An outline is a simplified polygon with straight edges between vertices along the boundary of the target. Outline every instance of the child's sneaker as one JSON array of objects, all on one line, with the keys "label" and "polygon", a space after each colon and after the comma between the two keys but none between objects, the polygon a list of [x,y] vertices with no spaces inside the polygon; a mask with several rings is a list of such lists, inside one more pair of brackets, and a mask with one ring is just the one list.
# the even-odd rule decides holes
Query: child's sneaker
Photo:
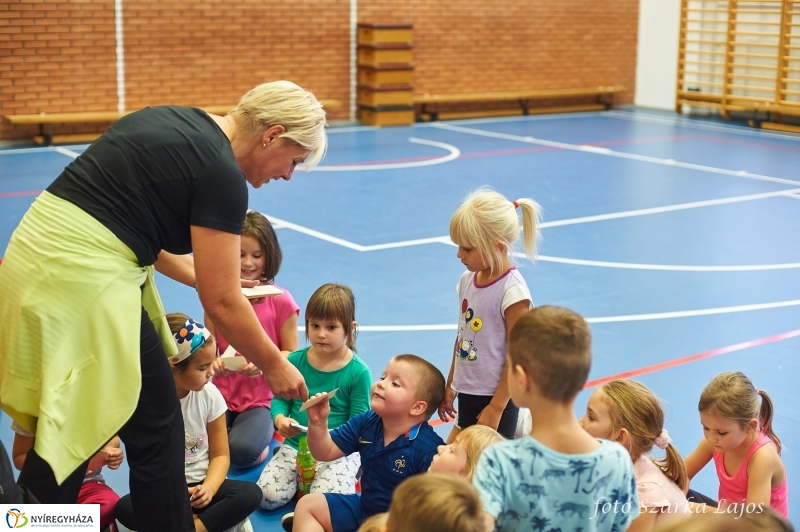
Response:
[{"label": "child's sneaker", "polygon": [[281,525],[284,531],[288,532],[292,532],[293,526],[294,512],[292,512],[284,515],[281,519]]}]

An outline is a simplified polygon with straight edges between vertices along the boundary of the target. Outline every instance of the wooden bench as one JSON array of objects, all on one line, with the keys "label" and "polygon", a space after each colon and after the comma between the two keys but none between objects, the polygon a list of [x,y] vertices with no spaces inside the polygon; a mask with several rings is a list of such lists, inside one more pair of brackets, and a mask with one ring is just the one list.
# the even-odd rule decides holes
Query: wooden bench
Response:
[{"label": "wooden bench", "polygon": [[[415,94],[413,100],[415,105],[419,105],[419,120],[429,120],[499,116],[523,115],[556,112],[597,110],[608,109],[613,106],[613,99],[616,94],[627,92],[628,88],[621,86],[599,86],[587,88],[560,89],[475,93],[441,94]],[[470,104],[501,103],[503,102],[516,102],[519,107],[462,111],[440,111],[441,104]],[[531,107],[531,103],[535,101],[572,99],[595,97],[595,103],[558,106]]]},{"label": "wooden bench", "polygon": [[[4,115],[5,120],[15,125],[39,125],[39,135],[34,137],[35,142],[41,145],[47,145],[63,143],[76,143],[91,142],[99,137],[101,133],[53,134],[53,126],[57,124],[78,124],[91,123],[100,124],[105,123],[110,124],[133,111],[122,113],[115,111],[91,112],[45,113],[14,115]],[[203,110],[210,114],[225,115],[237,104],[228,104],[230,105],[202,106]],[[320,100],[326,109],[334,109],[341,106],[341,102],[337,100]]]}]

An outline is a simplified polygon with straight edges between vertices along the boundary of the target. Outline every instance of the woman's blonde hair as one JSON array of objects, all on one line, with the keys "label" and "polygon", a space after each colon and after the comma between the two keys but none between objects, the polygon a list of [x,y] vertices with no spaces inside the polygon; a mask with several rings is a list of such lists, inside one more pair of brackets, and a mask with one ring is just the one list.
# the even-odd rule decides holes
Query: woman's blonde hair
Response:
[{"label": "woman's blonde hair", "polygon": [[[776,447],[778,454],[780,454],[782,445],[772,426],[774,413],[773,403],[766,391],[755,388],[750,379],[740,372],[725,372],[718,375],[706,386],[701,395],[698,407],[699,412],[709,412],[718,416],[738,421],[743,428],[753,419],[757,419],[760,431],[767,435]],[[761,404],[759,408],[759,397],[761,397]]]},{"label": "woman's blonde hair", "polygon": [[328,283],[317,289],[310,298],[305,311],[305,321],[306,339],[308,339],[309,321],[314,320],[334,320],[340,322],[347,337],[347,347],[356,352],[356,331],[351,327],[355,320],[356,302],[353,292],[346,286],[332,283]]},{"label": "woman's blonde hair", "polygon": [[[505,245],[507,255],[511,252],[522,231],[525,256],[534,262],[539,238],[540,206],[534,201],[528,198],[522,198],[512,202],[497,192],[487,187],[482,187],[470,193],[462,204],[450,218],[450,237],[453,242],[462,247],[476,249],[484,261],[490,265],[490,273],[493,275],[501,272],[504,258],[496,244],[501,243]],[[522,212],[522,221],[521,225],[516,212],[518,206]]]},{"label": "woman's blonde hair", "polygon": [[324,155],[327,148],[327,136],[325,131],[326,115],[322,105],[312,93],[289,81],[281,80],[258,85],[243,96],[237,106],[229,113],[246,134],[256,134],[272,126],[281,125],[287,130],[280,136],[292,141],[311,152],[302,165],[305,169],[310,169],[317,165]]},{"label": "woman's blonde hair", "polygon": [[393,495],[386,526],[389,532],[483,532],[485,528],[483,506],[475,488],[464,479],[456,475],[441,473],[427,473],[413,476],[399,485]]},{"label": "woman's blonde hair", "polygon": [[[664,413],[659,399],[645,386],[639,382],[628,380],[615,380],[602,385],[600,389],[603,393],[605,402],[608,409],[614,432],[624,428],[629,432],[631,444],[631,457],[635,461],[642,455],[650,452],[657,438],[661,436],[664,425]],[[666,456],[664,460],[651,459],[664,473],[668,477],[684,491],[688,485],[688,479],[684,461],[675,447],[670,442],[666,448]]]},{"label": "woman's blonde hair", "polygon": [[480,425],[473,425],[461,431],[455,439],[454,442],[461,445],[464,450],[466,455],[465,478],[471,482],[480,456],[485,449],[493,444],[503,441],[505,438],[495,430],[489,427]]}]

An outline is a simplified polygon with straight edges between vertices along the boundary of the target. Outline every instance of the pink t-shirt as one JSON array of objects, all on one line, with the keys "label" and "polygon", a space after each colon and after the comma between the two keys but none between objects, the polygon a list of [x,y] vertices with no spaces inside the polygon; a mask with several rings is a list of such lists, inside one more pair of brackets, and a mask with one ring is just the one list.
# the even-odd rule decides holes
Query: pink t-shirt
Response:
[{"label": "pink t-shirt", "polygon": [[[713,457],[720,484],[718,494],[720,502],[724,500],[727,504],[742,503],[746,501],[748,485],[747,468],[753,454],[764,445],[772,443],[768,436],[760,433],[758,437],[751,446],[739,470],[733,475],[728,475],[725,469],[723,453],[714,452]],[[784,482],[780,485],[771,489],[770,506],[781,515],[788,519],[788,478],[784,468]]]},{"label": "pink t-shirt", "polygon": [[[257,407],[270,407],[273,395],[263,376],[257,377],[251,377],[238,373],[231,372],[228,376],[213,376],[213,382],[225,398],[229,411],[240,412]],[[292,314],[299,314],[299,308],[290,293],[286,289],[274,285],[283,291],[283,295],[264,298],[264,301],[253,306],[256,316],[270,339],[281,349],[280,328]],[[220,353],[224,352],[230,344],[217,332],[216,337]]]},{"label": "pink t-shirt", "polygon": [[656,512],[655,522],[657,523],[673,515],[686,513],[690,512],[687,499],[677,484],[667,477],[663,472],[649,457],[642,455],[633,464],[640,504],[647,511]]}]

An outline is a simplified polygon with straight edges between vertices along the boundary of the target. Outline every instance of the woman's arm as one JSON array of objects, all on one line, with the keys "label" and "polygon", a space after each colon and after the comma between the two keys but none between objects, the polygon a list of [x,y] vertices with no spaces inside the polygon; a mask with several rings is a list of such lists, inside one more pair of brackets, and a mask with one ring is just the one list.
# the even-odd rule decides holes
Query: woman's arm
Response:
[{"label": "woman's arm", "polygon": [[241,292],[240,271],[240,236],[198,226],[192,226],[191,230],[195,272],[199,297],[205,311],[213,322],[215,327],[235,349],[262,370],[271,389],[275,395],[295,399],[307,399],[308,391],[303,378],[297,369],[288,362],[262,328],[250,304]]},{"label": "woman's arm", "polygon": [[196,283],[194,265],[194,258],[190,255],[175,255],[162,250],[159,254],[154,266],[157,271],[170,278],[185,285],[194,287]]},{"label": "woman's arm", "polygon": [[205,478],[201,484],[196,486],[191,496],[191,505],[195,508],[201,508],[208,505],[226,478],[230,464],[230,457],[227,431],[226,416],[224,413],[206,425],[209,445],[209,466]]},{"label": "woman's arm", "polygon": [[709,444],[707,440],[703,439],[698,445],[696,449],[685,459],[685,463],[688,479],[691,480],[713,457],[713,447]]},{"label": "woman's arm", "polygon": [[281,348],[281,352],[286,355],[299,349],[298,324],[298,316],[297,312],[293,312],[281,326],[280,330]]}]

